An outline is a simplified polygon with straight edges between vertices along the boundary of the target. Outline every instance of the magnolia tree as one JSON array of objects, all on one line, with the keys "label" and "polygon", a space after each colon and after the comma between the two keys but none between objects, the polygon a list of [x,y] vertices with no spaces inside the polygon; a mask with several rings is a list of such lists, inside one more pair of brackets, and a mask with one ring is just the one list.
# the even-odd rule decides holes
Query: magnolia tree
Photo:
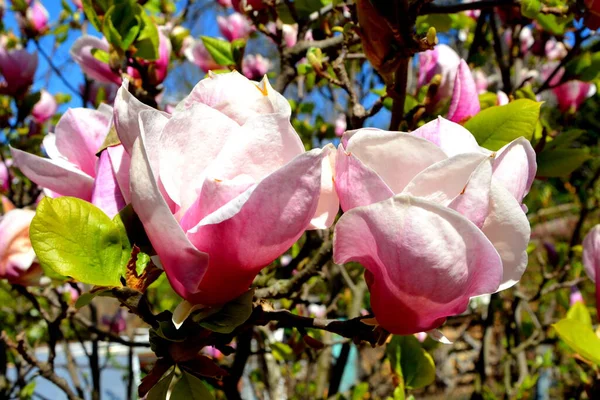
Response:
[{"label": "magnolia tree", "polygon": [[[446,394],[453,398],[597,398],[600,394],[600,340],[594,329],[598,320],[592,307],[600,302],[594,283],[600,270],[599,185],[598,139],[600,103],[595,95],[600,76],[599,1],[493,0],[451,3],[422,0],[264,0],[174,1],[94,0],[51,2],[16,0],[5,8],[0,46],[1,186],[3,214],[0,224],[0,321],[0,398],[46,398],[38,386],[46,380],[67,399],[105,399],[117,397],[102,378],[111,358],[99,348],[116,344],[131,349],[122,398],[173,399],[401,399]],[[71,354],[78,342],[86,353],[83,362]],[[141,383],[133,358],[143,360]],[[146,328],[146,339],[133,336],[138,328]]]}]

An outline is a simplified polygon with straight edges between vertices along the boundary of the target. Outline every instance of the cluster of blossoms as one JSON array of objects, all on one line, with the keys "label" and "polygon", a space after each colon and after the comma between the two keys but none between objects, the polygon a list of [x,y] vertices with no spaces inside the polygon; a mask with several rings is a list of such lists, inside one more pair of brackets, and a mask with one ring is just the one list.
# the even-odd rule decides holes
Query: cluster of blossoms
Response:
[{"label": "cluster of blossoms", "polygon": [[[234,299],[246,291],[258,273],[288,250],[306,230],[330,228],[340,208],[345,212],[334,227],[334,260],[339,264],[356,260],[366,268],[365,276],[371,292],[371,306],[380,325],[391,332],[406,334],[437,328],[446,317],[465,311],[469,298],[507,288],[519,280],[527,264],[526,248],[531,231],[521,202],[532,184],[536,169],[535,154],[528,141],[521,137],[495,153],[479,147],[471,134],[460,125],[441,117],[410,133],[364,129],[344,133],[337,149],[331,144],[307,152],[290,122],[291,110],[287,100],[271,88],[266,78],[257,84],[236,72],[225,74],[208,74],[170,114],[144,105],[129,93],[126,81],[118,91],[113,108],[104,105],[98,110],[70,109],[43,142],[49,159],[12,149],[14,162],[32,181],[45,188],[47,196],[74,196],[91,202],[111,216],[130,203],[138,215],[174,290],[191,304],[218,305]],[[121,141],[98,152],[113,126]]]}]

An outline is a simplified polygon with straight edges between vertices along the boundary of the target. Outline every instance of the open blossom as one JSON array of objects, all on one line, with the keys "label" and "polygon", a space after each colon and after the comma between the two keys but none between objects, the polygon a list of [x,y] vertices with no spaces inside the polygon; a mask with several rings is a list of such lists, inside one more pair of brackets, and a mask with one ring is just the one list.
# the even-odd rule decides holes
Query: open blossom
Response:
[{"label": "open blossom", "polygon": [[439,74],[441,77],[441,82],[436,97],[437,100],[449,98],[452,92],[456,75],[460,62],[460,58],[456,52],[450,47],[444,44],[439,44],[432,50],[425,51],[419,54],[419,63],[418,86],[420,87],[429,83],[434,76]]},{"label": "open blossom", "polygon": [[97,111],[83,108],[69,109],[61,118],[56,126],[54,134],[50,133],[44,138],[43,145],[49,158],[43,158],[11,147],[11,152],[16,166],[31,180],[45,189],[47,194],[53,197],[62,196],[74,196],[93,203],[112,217],[129,201],[129,183],[127,174],[129,158],[123,151],[123,146],[110,146],[97,157],[96,155],[103,143],[109,131],[112,114],[111,107],[104,105]]},{"label": "open blossom", "polygon": [[175,291],[190,303],[209,305],[224,303],[244,293],[260,270],[278,258],[309,228],[324,228],[331,225],[339,207],[333,187],[329,147],[306,152],[299,137],[290,124],[291,109],[286,99],[272,89],[265,78],[261,83],[252,82],[236,72],[224,74],[213,74],[201,81],[170,115],[147,107],[132,97],[124,86],[120,89],[115,102],[115,121],[117,132],[127,152],[131,154],[131,193],[132,203]]},{"label": "open blossom", "polygon": [[222,34],[229,41],[233,41],[237,39],[247,39],[254,29],[246,17],[239,13],[235,12],[227,16],[217,16],[217,23]]},{"label": "open blossom", "polygon": [[190,39],[185,45],[184,53],[187,59],[202,69],[206,73],[211,70],[217,70],[222,68],[212,57],[204,45],[203,40],[198,40]]},{"label": "open blossom", "polygon": [[35,211],[24,209],[14,209],[7,212],[4,216],[0,217],[0,279],[7,279],[11,284],[32,285],[38,284],[42,273],[41,267],[36,261],[36,257],[29,238],[29,226],[35,214]]},{"label": "open blossom", "polygon": [[338,149],[335,167],[335,184],[342,208],[345,212],[336,225],[334,240],[334,261],[340,264],[352,261],[359,262],[366,268],[365,277],[371,293],[371,306],[379,324],[394,334],[410,334],[436,328],[449,316],[464,312],[471,297],[492,293],[514,285],[521,277],[527,265],[527,246],[530,235],[530,226],[522,207],[522,199],[528,192],[536,173],[535,152],[525,138],[516,139],[495,153],[479,147],[471,133],[459,125],[440,118],[410,133],[363,129],[346,133]]},{"label": "open blossom", "polygon": [[0,45],[0,72],[5,80],[0,85],[0,92],[11,95],[18,95],[24,93],[32,84],[35,73],[38,63],[38,58],[37,53],[30,54],[26,49],[7,49],[2,42]]},{"label": "open blossom", "polygon": [[461,60],[459,66],[454,82],[452,98],[448,113],[448,119],[454,122],[461,123],[480,112],[480,106],[476,84],[472,74],[468,66],[464,60]]},{"label": "open blossom", "polygon": [[345,114],[341,114],[336,118],[334,128],[334,132],[336,136],[340,137],[343,135],[347,128],[347,121],[346,116]]},{"label": "open blossom", "polygon": [[600,318],[600,279],[598,279],[600,272],[600,225],[596,225],[586,236],[583,241],[583,262],[585,271],[590,279],[596,284],[596,297],[597,311]]},{"label": "open blossom", "polygon": [[113,83],[120,84],[122,80],[119,74],[112,71],[109,65],[95,57],[92,51],[95,49],[101,50],[105,52],[109,52],[109,46],[107,42],[99,38],[92,36],[82,36],[75,41],[70,51],[71,56],[75,62],[79,65],[85,74],[91,79],[106,83]]},{"label": "open blossom", "polygon": [[583,102],[596,93],[596,86],[592,83],[574,80],[571,80],[560,85],[552,89],[558,103],[559,108],[562,112],[575,111],[579,109]]},{"label": "open blossom", "polygon": [[255,55],[249,55],[244,58],[242,67],[243,73],[246,77],[253,80],[257,80],[262,78],[269,70],[271,66],[271,61],[259,54]]},{"label": "open blossom", "polygon": [[50,93],[42,89],[40,99],[34,106],[32,110],[32,115],[36,122],[41,124],[45,122],[49,119],[56,113],[57,107],[57,103],[54,97]]}]

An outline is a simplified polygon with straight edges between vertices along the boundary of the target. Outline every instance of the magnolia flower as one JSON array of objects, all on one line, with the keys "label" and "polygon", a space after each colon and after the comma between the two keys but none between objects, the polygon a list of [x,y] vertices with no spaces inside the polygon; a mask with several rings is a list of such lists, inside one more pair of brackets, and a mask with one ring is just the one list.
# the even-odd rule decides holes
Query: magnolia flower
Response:
[{"label": "magnolia flower", "polygon": [[334,193],[328,147],[305,152],[302,142],[290,123],[291,109],[286,99],[273,90],[265,78],[260,84],[251,81],[236,72],[224,74],[213,74],[198,83],[189,95],[179,104],[172,115],[149,108],[130,95],[125,86],[120,89],[115,102],[115,123],[118,134],[127,152],[131,154],[131,195],[132,203],[175,291],[190,303],[208,305],[222,304],[237,297],[246,291],[259,271],[279,257],[309,228],[324,228],[331,225],[338,209],[337,197]]},{"label": "magnolia flower", "polygon": [[217,0],[217,3],[222,6],[228,8],[232,7],[232,0]]},{"label": "magnolia flower", "polygon": [[114,315],[104,315],[101,320],[103,325],[105,325],[108,327],[109,331],[115,334],[120,334],[126,330],[127,324],[125,317],[125,313],[123,309],[119,308]]},{"label": "magnolia flower", "polygon": [[41,94],[40,99],[34,106],[32,110],[32,116],[36,122],[41,124],[45,122],[52,117],[55,113],[57,109],[57,103],[54,97],[50,93],[45,90],[41,90]]},{"label": "magnolia flower", "polygon": [[23,209],[14,209],[7,212],[0,220],[0,279],[6,279],[12,284],[18,284],[26,286],[38,284],[42,274],[41,268],[36,261],[36,256],[31,245],[29,237],[29,226],[35,214],[35,211]]},{"label": "magnolia flower", "polygon": [[239,13],[235,12],[227,16],[217,16],[217,22],[220,30],[224,37],[229,41],[233,41],[237,39],[247,39],[254,29],[245,16]]},{"label": "magnolia flower", "polygon": [[570,306],[572,306],[578,302],[584,303],[584,300],[582,295],[576,285],[572,286],[571,285],[569,300]]},{"label": "magnolia flower", "polygon": [[[284,41],[287,47],[293,47],[297,43],[298,37],[298,24],[283,24],[282,29],[282,33]],[[311,33],[310,35],[312,35],[312,31],[308,31],[307,34]],[[310,38],[304,40],[312,40],[312,37],[308,37]]]},{"label": "magnolia flower", "polygon": [[583,102],[596,93],[596,86],[592,83],[573,80],[564,83],[552,89],[552,91],[556,98],[560,111],[562,112],[577,111]]},{"label": "magnolia flower", "polygon": [[[168,35],[167,27],[163,26],[158,28],[159,34],[159,52],[158,59],[154,61],[149,61],[141,60],[139,61],[141,65],[149,66],[149,79],[152,84],[157,85],[161,84],[167,76],[171,53],[172,49],[171,42]],[[141,78],[139,71],[133,67],[127,67],[127,73],[136,80]]]},{"label": "magnolia flower", "polygon": [[98,111],[80,108],[70,109],[62,116],[56,126],[54,134],[50,133],[44,138],[43,145],[49,158],[43,158],[11,147],[11,152],[16,166],[31,180],[45,189],[47,194],[53,197],[64,196],[74,196],[93,203],[112,217],[129,202],[129,185],[127,173],[129,158],[123,151],[123,146],[110,146],[97,157],[96,155],[103,143],[110,129],[112,109],[104,104]]},{"label": "magnolia flower", "polygon": [[434,76],[439,74],[441,77],[441,82],[436,97],[437,101],[450,97],[453,87],[457,71],[461,60],[457,53],[450,47],[444,44],[439,44],[432,50],[425,51],[419,54],[419,63],[418,86],[420,87],[429,83]]},{"label": "magnolia flower", "polygon": [[530,226],[522,207],[522,200],[529,190],[536,173],[535,153],[527,139],[519,138],[494,153],[479,147],[471,133],[459,125],[440,118],[410,133],[364,129],[345,133],[338,149],[335,167],[335,185],[344,214],[336,225],[334,239],[334,261],[339,264],[352,261],[359,262],[366,268],[365,277],[371,293],[371,306],[378,322],[385,329],[396,334],[411,334],[436,328],[449,316],[464,312],[471,297],[492,293],[512,286],[520,279],[527,265],[527,246],[530,235]]},{"label": "magnolia flower", "polygon": [[2,162],[0,162],[0,191],[5,192],[9,189],[10,183],[9,178],[10,180],[10,177],[6,163]]},{"label": "magnolia flower", "polygon": [[545,44],[545,53],[548,60],[553,61],[561,60],[566,56],[568,52],[564,44],[565,43],[560,42],[555,39],[550,39]]},{"label": "magnolia flower", "polygon": [[109,65],[94,56],[93,50],[100,50],[109,53],[109,46],[107,42],[99,38],[92,36],[82,36],[76,40],[71,49],[70,54],[74,61],[80,66],[83,71],[90,79],[105,83],[113,83],[120,84],[122,80],[119,74],[112,71]]},{"label": "magnolia flower", "polygon": [[453,86],[453,92],[448,114],[448,119],[454,122],[461,123],[480,112],[480,105],[475,81],[468,66],[464,60],[460,60],[460,62]]},{"label": "magnolia flower", "polygon": [[596,305],[599,318],[600,316],[600,279],[596,279],[600,273],[600,225],[596,225],[586,236],[583,241],[583,260],[584,268],[588,276],[596,285]]},{"label": "magnolia flower", "polygon": [[340,137],[343,135],[347,128],[347,124],[346,115],[344,114],[340,114],[336,119],[335,121],[334,130],[335,135]]},{"label": "magnolia flower", "polygon": [[501,91],[497,91],[497,101],[496,105],[503,106],[501,105],[505,105],[509,103],[509,99],[505,92]]},{"label": "magnolia flower", "polygon": [[72,0],[73,4],[80,10],[83,10],[82,0]]},{"label": "magnolia flower", "polygon": [[4,78],[4,82],[1,83],[0,89],[3,93],[15,96],[23,93],[32,85],[35,72],[37,68],[38,60],[37,53],[30,54],[24,49],[12,49],[8,50],[4,45],[0,45],[0,72]]},{"label": "magnolia flower", "polygon": [[271,61],[259,54],[255,55],[249,55],[244,58],[242,67],[243,73],[247,78],[254,80],[260,79],[267,73],[271,66]]},{"label": "magnolia flower", "polygon": [[206,73],[211,70],[217,70],[222,68],[212,57],[206,48],[201,40],[195,40],[191,39],[190,41],[183,46],[185,46],[184,53],[187,59],[202,69]]},{"label": "magnolia flower", "polygon": [[528,50],[532,47],[535,42],[531,28],[527,27],[523,27],[519,34],[520,48],[520,49],[522,53],[527,53]]},{"label": "magnolia flower", "polygon": [[487,77],[485,73],[479,69],[473,71],[471,71],[475,82],[476,89],[478,94],[481,94],[486,92],[489,85],[489,83]]},{"label": "magnolia flower", "polygon": [[43,33],[48,30],[49,14],[45,7],[38,0],[34,0],[28,7],[24,16],[17,14],[18,22],[22,29],[35,36]]}]

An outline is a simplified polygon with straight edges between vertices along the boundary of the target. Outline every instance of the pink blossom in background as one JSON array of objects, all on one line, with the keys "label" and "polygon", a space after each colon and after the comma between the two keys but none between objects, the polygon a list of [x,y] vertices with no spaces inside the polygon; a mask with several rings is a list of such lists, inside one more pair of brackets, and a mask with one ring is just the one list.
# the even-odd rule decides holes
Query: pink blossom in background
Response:
[{"label": "pink blossom in background", "polygon": [[455,78],[460,62],[460,58],[456,52],[450,47],[444,44],[436,45],[434,49],[419,53],[419,62],[418,87],[428,84],[435,75],[441,75],[441,82],[436,97],[437,101],[448,98],[451,96]]},{"label": "pink blossom in background", "polygon": [[564,83],[559,86],[552,89],[558,103],[560,111],[565,112],[578,110],[585,100],[592,96],[596,93],[596,86],[592,83],[572,80]]},{"label": "pink blossom in background", "polygon": [[588,276],[596,285],[596,305],[599,318],[600,316],[600,279],[597,278],[600,274],[600,225],[595,225],[585,237],[583,241],[583,256],[582,258],[585,271]]},{"label": "pink blossom in background", "polygon": [[120,334],[126,330],[127,325],[125,317],[125,312],[123,309],[119,308],[114,315],[104,315],[102,318],[102,323],[108,327],[109,331],[115,334]]},{"label": "pink blossom in background", "polygon": [[232,7],[232,0],[217,0],[217,3],[223,7],[229,8]]},{"label": "pink blossom in background", "polygon": [[344,114],[340,114],[336,119],[335,121],[334,130],[335,135],[340,137],[343,135],[347,128],[347,124],[346,115]]},{"label": "pink blossom in background", "polygon": [[557,61],[562,60],[566,56],[568,52],[564,44],[565,43],[560,42],[555,39],[551,39],[546,42],[545,47],[545,54],[549,61]]},{"label": "pink blossom in background", "polygon": [[338,211],[337,197],[333,188],[330,147],[306,152],[299,137],[290,124],[291,109],[287,100],[272,89],[267,79],[258,84],[235,72],[223,74],[211,74],[200,82],[178,106],[172,115],[160,112],[140,103],[125,88],[121,88],[115,102],[115,121],[117,132],[125,149],[131,156],[131,188],[132,204],[141,221],[175,291],[190,303],[209,305],[221,304],[239,296],[246,291],[259,271],[286,252],[307,229],[330,227]]},{"label": "pink blossom in background", "polygon": [[229,41],[233,41],[237,39],[245,39],[249,37],[253,30],[253,27],[248,19],[243,15],[237,12],[235,12],[227,16],[217,16],[217,22],[220,30],[224,37]]},{"label": "pink blossom in background", "polygon": [[41,90],[41,94],[40,99],[34,106],[31,113],[36,122],[41,124],[45,122],[53,116],[56,112],[58,106],[56,101],[54,97],[50,93],[45,90]]},{"label": "pink blossom in background", "polygon": [[130,158],[124,153],[122,145],[109,147],[101,153],[100,158],[96,156],[109,131],[112,117],[112,108],[103,104],[99,111],[80,108],[70,109],[64,114],[56,125],[54,134],[50,133],[44,138],[43,145],[49,158],[44,158],[10,147],[15,164],[25,176],[46,190],[51,196],[71,196],[90,201],[112,217],[128,203],[129,195],[128,167]]},{"label": "pink blossom in background", "polygon": [[206,48],[201,40],[193,40],[193,39],[186,44],[186,48],[184,49],[184,53],[187,59],[202,69],[206,73],[211,70],[216,70],[221,69],[220,65],[216,63]]},{"label": "pink blossom in background", "polygon": [[0,219],[0,279],[6,279],[12,284],[18,284],[26,286],[39,284],[39,280],[42,275],[42,270],[38,263],[29,238],[29,226],[36,211],[24,209],[14,209],[7,212]]},{"label": "pink blossom in background", "polygon": [[0,189],[2,192],[6,192],[9,188],[10,182],[10,176],[7,165],[3,162],[0,162]]},{"label": "pink blossom in background", "polygon": [[526,54],[528,50],[532,47],[535,42],[531,28],[528,27],[524,27],[519,34],[520,48],[521,52]]},{"label": "pink blossom in background", "polygon": [[0,92],[13,96],[22,94],[32,85],[34,76],[38,65],[38,57],[36,52],[32,54],[23,49],[6,49],[5,45],[3,42],[0,46],[0,72],[5,80],[0,85]]},{"label": "pink blossom in background", "polygon": [[584,303],[584,300],[582,295],[577,286],[572,286],[570,290],[570,298],[569,296],[570,302],[570,306],[572,306],[578,302]]},{"label": "pink blossom in background", "polygon": [[249,55],[244,58],[242,67],[243,73],[247,78],[254,80],[258,80],[262,78],[268,72],[271,67],[271,61],[259,54],[254,55]]},{"label": "pink blossom in background", "polygon": [[105,83],[111,83],[120,84],[122,80],[120,75],[112,71],[108,64],[94,57],[92,51],[95,49],[101,50],[105,52],[109,52],[109,45],[105,40],[91,36],[82,36],[75,41],[70,51],[71,56],[76,63],[80,66],[83,71],[90,79]]},{"label": "pink blossom in background", "polygon": [[481,94],[486,92],[489,84],[488,79],[485,73],[479,69],[475,69],[477,70],[471,71],[475,82],[476,89],[478,94]]},{"label": "pink blossom in background", "polygon": [[336,225],[334,237],[334,261],[339,264],[352,261],[359,262],[366,268],[365,276],[371,295],[371,306],[378,322],[385,329],[396,334],[411,334],[436,328],[449,316],[464,312],[471,297],[492,293],[512,286],[520,279],[527,265],[527,246],[530,235],[530,226],[522,207],[522,199],[528,192],[536,173],[535,153],[528,140],[520,137],[494,153],[479,146],[470,132],[458,124],[439,118],[410,133],[390,132],[369,128],[348,132],[342,137],[335,164],[335,184],[342,208],[345,212]]},{"label": "pink blossom in background", "polygon": [[159,56],[158,60],[154,61],[153,68],[152,70],[154,73],[155,78],[154,83],[159,84],[163,82],[167,75],[169,66],[171,53],[172,49],[171,42],[168,36],[168,34],[163,27],[159,27]]},{"label": "pink blossom in background", "polygon": [[496,105],[500,106],[505,105],[509,103],[509,99],[505,92],[502,91],[498,91],[497,94],[497,101]]},{"label": "pink blossom in background", "polygon": [[[297,43],[298,37],[298,25],[296,24],[290,25],[292,24],[284,24],[282,27],[282,32],[283,38],[285,43],[288,48],[293,47]],[[310,32],[310,38],[304,40],[312,40],[312,31],[306,31],[308,36]]]},{"label": "pink blossom in background", "polygon": [[464,60],[461,60],[458,69],[454,83],[452,97],[448,113],[448,119],[453,122],[462,123],[478,113],[480,110],[479,98],[475,81],[468,66]]},{"label": "pink blossom in background", "polygon": [[49,20],[49,13],[39,0],[34,0],[29,6],[25,12],[25,17],[17,13],[17,18],[20,26],[28,32],[38,35],[48,30],[49,26],[48,24]]},{"label": "pink blossom in background", "polygon": [[73,4],[80,10],[83,10],[82,0],[72,0]]}]

